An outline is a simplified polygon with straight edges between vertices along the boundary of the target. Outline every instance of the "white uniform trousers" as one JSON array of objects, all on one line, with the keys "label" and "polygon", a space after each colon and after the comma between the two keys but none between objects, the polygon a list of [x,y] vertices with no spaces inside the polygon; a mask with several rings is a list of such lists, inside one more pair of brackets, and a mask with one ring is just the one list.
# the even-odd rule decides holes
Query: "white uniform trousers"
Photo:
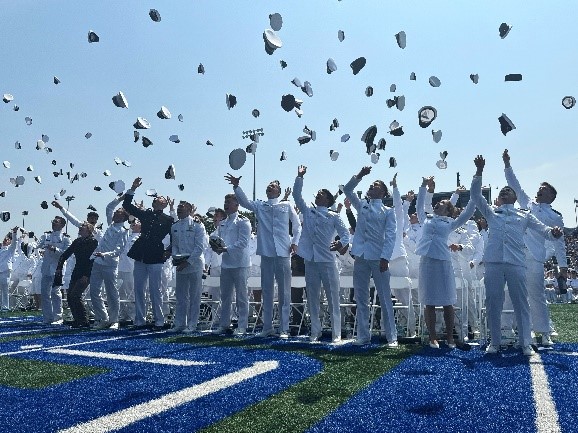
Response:
[{"label": "white uniform trousers", "polygon": [[134,301],[134,280],[133,271],[126,272],[118,271],[118,277],[122,282],[119,288],[119,300],[120,304],[119,311],[119,321],[134,321],[135,312]]},{"label": "white uniform trousers", "polygon": [[[92,307],[96,322],[106,322],[117,323],[119,320],[119,311],[120,307],[119,296],[119,292],[116,284],[117,272],[117,266],[106,266],[98,263],[94,263],[92,269],[90,277],[90,295]],[[107,302],[107,308],[105,308],[104,301],[102,294],[102,286],[104,282]]]},{"label": "white uniform trousers", "polygon": [[317,262],[305,260],[305,276],[307,296],[307,305],[309,310],[311,325],[311,337],[319,337],[321,334],[320,307],[321,287],[322,282],[328,302],[331,313],[332,333],[333,339],[341,337],[341,318],[339,292],[340,288],[339,273],[335,262]]},{"label": "white uniform trousers", "polygon": [[0,273],[0,308],[4,310],[9,310],[9,294],[10,274],[11,270],[7,270]]},{"label": "white uniform trousers", "polygon": [[176,285],[175,290],[176,300],[176,304],[174,324],[174,328],[181,329],[186,328],[190,330],[196,330],[199,318],[200,310],[202,287],[202,262],[193,270],[188,272],[176,271]]},{"label": "white uniform trousers", "polygon": [[146,324],[146,294],[147,280],[149,290],[150,298],[152,306],[153,316],[155,326],[164,326],[164,316],[162,310],[161,275],[163,263],[153,264],[146,264],[139,261],[135,261],[133,274],[134,278],[135,304],[135,318],[134,325],[138,326],[142,326]]},{"label": "white uniform trousers", "polygon": [[397,334],[394,317],[390,286],[390,271],[380,272],[380,260],[367,260],[362,257],[357,257],[354,266],[353,280],[356,303],[357,327],[357,340],[370,340],[369,328],[370,308],[369,284],[372,276],[379,296],[381,307],[381,318],[382,328],[389,343],[397,341]]},{"label": "white uniform trousers", "polygon": [[274,281],[278,282],[277,283],[279,308],[280,314],[280,332],[289,332],[289,318],[291,310],[291,261],[290,257],[273,257],[261,256],[261,275],[263,319],[263,332],[270,331],[274,328],[272,323],[273,315],[274,293]]},{"label": "white uniform trousers", "polygon": [[534,259],[529,251],[526,249],[526,283],[530,308],[530,314],[532,325],[532,330],[536,332],[545,333],[550,333],[549,318],[549,311],[546,299],[546,294],[544,288],[544,264]]},{"label": "white uniform trousers", "polygon": [[42,275],[41,284],[41,288],[42,310],[44,323],[49,323],[62,320],[62,296],[61,287],[52,287],[54,279],[54,275]]},{"label": "white uniform trousers", "polygon": [[526,268],[522,266],[518,266],[505,263],[497,263],[487,262],[485,267],[486,302],[488,318],[488,322],[492,344],[498,345],[501,341],[501,314],[505,297],[504,288],[505,284],[508,284],[509,293],[513,304],[515,317],[518,329],[519,343],[523,346],[531,345],[530,310],[526,285]]},{"label": "white uniform trousers", "polygon": [[247,278],[250,267],[241,267],[237,268],[221,268],[220,282],[221,296],[221,308],[220,327],[225,328],[229,328],[231,321],[231,310],[232,306],[233,290],[235,290],[238,321],[238,328],[247,330],[248,322],[248,316],[249,308],[247,282]]}]

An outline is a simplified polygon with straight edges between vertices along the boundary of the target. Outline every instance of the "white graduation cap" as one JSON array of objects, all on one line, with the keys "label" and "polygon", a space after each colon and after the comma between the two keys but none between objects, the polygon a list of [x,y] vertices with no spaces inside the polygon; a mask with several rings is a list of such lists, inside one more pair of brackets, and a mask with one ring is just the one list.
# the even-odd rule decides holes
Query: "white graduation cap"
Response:
[{"label": "white graduation cap", "polygon": [[156,22],[160,22],[161,21],[161,17],[159,12],[155,9],[150,9],[149,14],[150,17],[152,21]]},{"label": "white graduation cap", "polygon": [[279,31],[282,27],[283,22],[282,17],[279,13],[274,13],[269,15],[270,25],[271,29],[275,31]]},{"label": "white graduation cap", "polygon": [[169,119],[171,118],[171,114],[167,107],[163,106],[161,106],[161,109],[157,112],[157,116],[161,119]]},{"label": "white graduation cap", "polygon": [[339,30],[338,33],[338,39],[341,43],[345,38],[345,34],[343,30]]},{"label": "white graduation cap", "polygon": [[111,175],[111,174],[110,170],[105,170],[103,173],[103,175],[107,177]]},{"label": "white graduation cap", "polygon": [[418,110],[418,120],[420,127],[425,128],[429,126],[437,117],[437,111],[434,107],[430,106],[424,106]]},{"label": "white graduation cap", "polygon": [[31,172],[35,170],[34,169],[32,165],[30,165],[27,167],[27,171]]},{"label": "white graduation cap", "polygon": [[401,31],[395,35],[396,40],[398,45],[401,49],[404,49],[406,46],[406,35],[405,31]]},{"label": "white graduation cap", "polygon": [[378,153],[372,153],[371,156],[371,161],[373,164],[377,164],[378,163],[380,154]]},{"label": "white graduation cap", "polygon": [[114,162],[117,164],[115,165],[119,165],[123,162],[122,161],[119,157],[115,157],[114,160]]},{"label": "white graduation cap", "polygon": [[441,81],[435,76],[431,76],[429,79],[429,84],[433,87],[438,87],[441,85]]},{"label": "white graduation cap", "polygon": [[313,92],[311,84],[309,81],[305,81],[303,87],[302,86],[302,91],[308,95],[310,97],[314,96],[313,95]]},{"label": "white graduation cap", "polygon": [[266,29],[263,33],[263,37],[265,44],[265,50],[267,54],[272,55],[275,50],[284,46],[281,40],[278,36],[273,29]]},{"label": "white graduation cap", "polygon": [[178,143],[176,144],[180,143],[180,140],[178,135],[172,135],[169,137],[169,141],[170,141],[174,143]]},{"label": "white graduation cap", "polygon": [[130,161],[126,160],[125,159],[122,163],[122,165],[126,166],[127,167],[131,167],[132,165],[132,163]]},{"label": "white graduation cap", "polygon": [[122,91],[119,91],[118,94],[112,97],[112,100],[115,106],[121,108],[128,108],[128,103],[126,98]]},{"label": "white graduation cap", "polygon": [[6,160],[7,161],[3,161],[3,165],[5,168],[9,168],[11,167],[10,162]]},{"label": "white graduation cap", "polygon": [[9,103],[9,102],[13,101],[14,98],[12,94],[7,93],[3,95],[3,100],[5,103]]},{"label": "white graduation cap", "polygon": [[42,183],[41,178],[40,176],[35,176],[34,178],[36,182],[40,184]]},{"label": "white graduation cap", "polygon": [[299,88],[303,87],[303,85],[300,80],[299,78],[295,77],[295,79],[294,77],[292,81],[291,79],[291,83],[292,83],[297,87],[301,87]]},{"label": "white graduation cap", "polygon": [[335,62],[332,58],[328,58],[326,66],[327,66],[327,73],[330,74],[333,72],[334,72],[337,70],[337,66]]},{"label": "white graduation cap", "polygon": [[145,194],[150,197],[156,197],[158,194],[156,190],[154,189],[150,189],[146,190]]},{"label": "white graduation cap", "polygon": [[174,165],[172,163],[167,169],[165,172],[165,179],[169,180],[171,179],[175,179],[176,174]]},{"label": "white graduation cap", "polygon": [[45,142],[42,140],[37,140],[36,149],[39,150],[44,149],[45,145]]},{"label": "white graduation cap", "polygon": [[241,148],[237,148],[230,152],[229,157],[229,163],[230,167],[234,170],[238,170],[239,169],[245,164],[247,152],[243,149]]},{"label": "white graduation cap", "polygon": [[343,134],[341,138],[341,142],[346,142],[350,139],[350,135],[348,134]]},{"label": "white graduation cap", "polygon": [[337,160],[339,156],[339,152],[338,151],[330,150],[330,157],[332,161],[336,161]]},{"label": "white graduation cap", "polygon": [[150,124],[145,118],[141,117],[137,117],[137,121],[134,124],[135,129],[148,129],[152,126]]},{"label": "white graduation cap", "polygon": [[440,140],[441,142],[442,135],[442,131],[440,130],[432,130],[432,136],[433,140],[435,143],[439,143]]}]

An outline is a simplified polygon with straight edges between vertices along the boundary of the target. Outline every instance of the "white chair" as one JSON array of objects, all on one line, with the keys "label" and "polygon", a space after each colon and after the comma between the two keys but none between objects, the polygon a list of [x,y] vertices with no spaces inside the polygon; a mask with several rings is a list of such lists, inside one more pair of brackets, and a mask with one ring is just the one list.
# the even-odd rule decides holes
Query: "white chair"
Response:
[{"label": "white chair", "polygon": [[249,276],[247,282],[247,288],[249,292],[249,325],[247,331],[249,333],[255,333],[256,327],[262,319],[262,302],[259,300],[255,300],[255,291],[261,291],[261,276]]},{"label": "white chair", "polygon": [[297,335],[301,334],[302,329],[306,324],[308,316],[306,305],[307,301],[307,296],[306,287],[305,276],[292,276],[291,281],[291,288],[303,288],[303,298],[302,302],[291,302],[291,316],[297,316],[298,320],[290,320],[290,328],[296,330]]},{"label": "white chair", "polygon": [[[210,330],[215,322],[217,322],[219,318],[220,308],[220,276],[207,276],[203,281],[202,295],[201,300],[201,307],[198,325],[199,329],[205,329]],[[216,299],[210,294],[215,295]]]},{"label": "white chair", "polygon": [[30,279],[25,279],[19,281],[16,287],[13,289],[9,286],[9,305],[13,311],[16,310],[24,310],[28,305],[29,292],[32,282]]},{"label": "white chair", "polygon": [[[357,332],[356,324],[357,326],[356,306],[355,302],[349,302],[350,296],[349,298],[350,291],[353,287],[353,275],[340,275],[340,294],[346,293],[346,301],[340,301],[340,308],[342,311],[342,316],[345,322],[343,327],[342,325],[342,330],[346,333],[348,338],[354,338]],[[353,317],[353,323],[351,323],[351,317]]]}]

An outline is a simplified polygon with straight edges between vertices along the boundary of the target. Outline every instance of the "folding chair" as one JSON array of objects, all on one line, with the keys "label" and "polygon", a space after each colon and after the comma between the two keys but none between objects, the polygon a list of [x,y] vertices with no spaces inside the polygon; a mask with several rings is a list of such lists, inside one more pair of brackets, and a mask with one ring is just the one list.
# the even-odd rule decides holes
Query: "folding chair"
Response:
[{"label": "folding chair", "polygon": [[346,296],[340,296],[341,301],[339,306],[342,310],[342,319],[344,322],[342,325],[342,329],[345,333],[347,338],[354,338],[356,334],[357,317],[356,314],[356,305],[354,302],[350,302],[350,292],[353,288],[353,275],[340,275],[340,294]]},{"label": "folding chair", "polygon": [[17,286],[13,288],[10,285],[9,290],[9,306],[12,311],[25,310],[28,305],[29,292],[32,282],[29,278],[18,282]]},{"label": "folding chair", "polygon": [[304,326],[306,325],[307,319],[307,309],[306,307],[307,299],[305,277],[303,276],[292,276],[291,281],[291,288],[303,288],[303,298],[301,302],[291,302],[290,329],[295,330],[297,335],[300,335]]},{"label": "folding chair", "polygon": [[261,291],[261,276],[252,276],[248,277],[247,284],[247,288],[249,292],[249,325],[247,331],[249,333],[255,333],[257,326],[262,319],[262,302],[254,299],[255,291]]},{"label": "folding chair", "polygon": [[[210,330],[215,322],[218,322],[220,310],[220,277],[216,276],[208,276],[203,281],[202,295],[201,300],[201,308],[198,325],[199,329],[203,328]],[[215,295],[216,293],[216,299],[211,295],[211,291]]]}]

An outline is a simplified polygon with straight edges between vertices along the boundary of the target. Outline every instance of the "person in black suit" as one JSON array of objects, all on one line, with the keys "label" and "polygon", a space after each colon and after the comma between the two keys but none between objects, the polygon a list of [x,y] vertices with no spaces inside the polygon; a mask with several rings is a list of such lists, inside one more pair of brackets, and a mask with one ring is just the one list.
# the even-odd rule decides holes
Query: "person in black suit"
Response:
[{"label": "person in black suit", "polygon": [[134,259],[134,270],[135,314],[134,324],[136,329],[144,328],[146,324],[146,299],[145,292],[147,281],[151,300],[154,320],[153,330],[161,330],[164,326],[164,316],[162,308],[161,275],[163,264],[170,255],[170,251],[165,251],[163,240],[170,232],[174,219],[163,213],[168,203],[168,197],[157,196],[153,199],[152,208],[144,210],[132,204],[135,191],[142,183],[142,179],[138,176],[133,182],[132,187],[125,194],[123,208],[141,221],[141,234],[128,252],[128,257]]}]

